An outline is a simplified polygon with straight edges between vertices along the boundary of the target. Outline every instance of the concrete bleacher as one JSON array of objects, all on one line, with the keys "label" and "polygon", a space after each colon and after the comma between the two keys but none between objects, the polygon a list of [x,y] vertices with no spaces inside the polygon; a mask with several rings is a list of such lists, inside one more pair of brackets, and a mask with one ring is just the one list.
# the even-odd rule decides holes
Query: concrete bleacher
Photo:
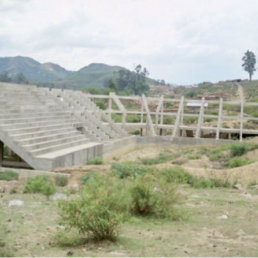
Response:
[{"label": "concrete bleacher", "polygon": [[[7,146],[33,168],[38,169],[49,169],[57,167],[82,164],[87,160],[91,158],[102,154],[103,143],[127,136],[127,133],[118,126],[89,99],[81,93],[71,91],[51,90],[29,85],[21,85],[5,83],[0,83],[0,141]],[[0,156],[0,167],[2,158]]]}]

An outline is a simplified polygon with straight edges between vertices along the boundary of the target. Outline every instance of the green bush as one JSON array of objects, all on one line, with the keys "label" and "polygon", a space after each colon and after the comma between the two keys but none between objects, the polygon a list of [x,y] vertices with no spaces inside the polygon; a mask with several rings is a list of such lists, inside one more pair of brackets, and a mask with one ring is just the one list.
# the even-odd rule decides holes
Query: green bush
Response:
[{"label": "green bush", "polygon": [[101,109],[104,110],[106,109],[105,103],[103,101],[99,100],[94,103]]},{"label": "green bush", "polygon": [[238,156],[240,156],[246,153],[248,150],[247,146],[243,143],[235,143],[237,144],[232,144],[230,147],[231,154],[233,157]]},{"label": "green bush", "polygon": [[196,159],[200,159],[201,157],[201,155],[197,153],[193,153],[195,154],[188,155],[188,158],[192,160]]},{"label": "green bush", "polygon": [[186,170],[179,166],[173,166],[175,167],[165,168],[160,171],[161,178],[162,177],[168,183],[173,183],[180,184],[189,183],[193,180],[193,176],[186,171]]},{"label": "green bush", "polygon": [[18,173],[11,171],[3,171],[5,172],[0,172],[0,180],[10,181],[13,180],[17,180],[19,176]]},{"label": "green bush", "polygon": [[198,118],[199,117],[186,116],[183,118],[183,122],[186,124],[192,124],[196,122],[197,122]]},{"label": "green bush", "polygon": [[92,171],[91,171],[89,172],[88,172],[80,178],[80,182],[84,185],[90,178],[96,176],[96,172]]},{"label": "green bush", "polygon": [[126,121],[128,123],[136,123],[141,121],[141,116],[136,114],[129,114],[128,116],[127,114]]},{"label": "green bush", "polygon": [[228,167],[231,168],[239,167],[247,165],[252,163],[253,161],[251,160],[239,157],[235,157],[235,158],[230,159],[227,164]]},{"label": "green bush", "polygon": [[144,158],[140,159],[142,163],[142,164],[146,165],[150,165],[163,163],[173,159],[173,155],[169,153],[163,152],[161,152],[157,157],[153,158]]},{"label": "green bush", "polygon": [[59,202],[60,211],[62,223],[70,228],[74,228],[78,230],[81,235],[91,237],[96,241],[107,239],[115,240],[117,233],[117,229],[120,224],[128,218],[128,200],[128,196],[125,185],[123,184],[121,180],[116,180],[113,178],[101,178],[96,176],[89,178],[80,196],[75,199],[63,200]]},{"label": "green bush", "polygon": [[54,186],[52,181],[46,176],[45,176],[40,175],[33,178],[28,178],[25,184],[24,189],[24,193],[41,193],[47,196],[48,199],[48,197],[56,192],[56,190]]},{"label": "green bush", "polygon": [[100,157],[96,157],[94,158],[93,158],[87,161],[87,165],[94,165],[92,164],[96,165],[100,165],[104,164],[103,159]]},{"label": "green bush", "polygon": [[152,168],[148,166],[135,164],[134,162],[125,162],[121,163],[113,163],[112,165],[112,169],[111,173],[117,176],[122,179],[129,177],[135,177],[136,175],[143,174],[147,172],[149,172],[153,170]]},{"label": "green bush", "polygon": [[209,188],[222,187],[226,188],[231,187],[231,185],[229,181],[227,180],[224,181],[220,179],[212,178],[211,179],[202,177],[194,177],[191,183],[191,186],[195,188]]},{"label": "green bush", "polygon": [[68,184],[68,176],[62,175],[56,175],[55,178],[55,184],[58,186],[64,187],[65,186]]},{"label": "green bush", "polygon": [[175,121],[175,119],[171,117],[165,116],[163,120],[163,123],[166,124],[173,124]]},{"label": "green bush", "polygon": [[168,184],[150,174],[145,174],[136,178],[130,189],[132,200],[130,209],[133,214],[146,216],[148,215],[157,217],[162,218],[166,218],[179,219],[179,215],[175,208],[175,204],[179,202],[180,200],[179,196],[176,192],[176,187],[172,184]]},{"label": "green bush", "polygon": [[140,135],[140,130],[133,130],[135,131],[130,131],[129,134],[134,135]]}]

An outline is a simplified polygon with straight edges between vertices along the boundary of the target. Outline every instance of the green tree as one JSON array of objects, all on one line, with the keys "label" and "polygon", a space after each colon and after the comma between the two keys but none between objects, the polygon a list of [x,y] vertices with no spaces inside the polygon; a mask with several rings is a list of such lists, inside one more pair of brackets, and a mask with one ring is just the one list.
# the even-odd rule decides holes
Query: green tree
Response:
[{"label": "green tree", "polygon": [[244,55],[242,59],[245,62],[242,65],[243,69],[249,73],[249,78],[250,82],[252,80],[252,76],[254,72],[256,69],[255,70],[256,59],[255,54],[251,51],[247,50]]},{"label": "green tree", "polygon": [[27,81],[27,80],[25,76],[24,77],[23,73],[18,73],[15,78],[15,82],[19,83],[17,84],[26,83]]},{"label": "green tree", "polygon": [[0,81],[3,82],[10,82],[13,80],[9,77],[8,72],[4,72],[0,74]]}]

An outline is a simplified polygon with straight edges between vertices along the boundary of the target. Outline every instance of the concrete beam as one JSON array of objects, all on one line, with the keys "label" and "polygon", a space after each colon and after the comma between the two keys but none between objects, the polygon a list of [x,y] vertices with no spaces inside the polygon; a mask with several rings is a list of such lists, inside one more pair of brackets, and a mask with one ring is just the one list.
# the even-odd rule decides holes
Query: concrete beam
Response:
[{"label": "concrete beam", "polygon": [[163,105],[163,101],[164,97],[163,94],[160,98],[159,103],[156,110],[155,119],[156,130],[157,130],[158,120],[162,105]]},{"label": "concrete beam", "polygon": [[219,140],[220,131],[221,127],[222,116],[223,106],[223,100],[224,99],[220,98],[219,110],[218,119],[217,125],[216,136],[216,140]]},{"label": "concrete beam", "polygon": [[241,142],[243,138],[243,136],[242,138],[243,134],[243,124],[244,110],[244,103],[242,100],[241,104],[240,119],[240,131],[239,138]]},{"label": "concrete beam", "polygon": [[181,119],[181,116],[184,104],[184,96],[182,96],[180,102],[178,109],[176,120],[174,128],[172,135],[172,138],[176,138],[174,137],[178,136],[180,123]]},{"label": "concrete beam", "polygon": [[201,127],[203,122],[204,108],[205,99],[203,96],[202,100],[199,114],[198,122],[196,131],[195,138],[200,138],[201,134]]},{"label": "concrete beam", "polygon": [[144,107],[147,113],[147,123],[151,133],[151,136],[156,136],[156,133],[154,129],[153,123],[151,118],[149,109],[148,105],[147,100],[144,94],[142,94],[142,98]]},{"label": "concrete beam", "polygon": [[4,145],[2,141],[0,141],[0,165],[1,167],[3,163],[4,153]]}]

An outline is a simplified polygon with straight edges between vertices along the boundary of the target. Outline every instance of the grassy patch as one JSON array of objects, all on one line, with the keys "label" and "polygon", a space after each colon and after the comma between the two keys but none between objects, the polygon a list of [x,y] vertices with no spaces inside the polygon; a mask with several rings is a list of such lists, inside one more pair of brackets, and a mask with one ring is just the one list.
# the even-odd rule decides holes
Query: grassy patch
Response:
[{"label": "grassy patch", "polygon": [[112,169],[111,174],[115,175],[122,179],[129,177],[134,177],[137,175],[143,174],[147,172],[154,171],[152,170],[154,169],[149,166],[142,165],[136,164],[133,162],[124,162],[122,163],[113,163],[112,165]]},{"label": "grassy patch", "polygon": [[232,168],[244,166],[250,164],[254,162],[253,160],[250,160],[246,158],[236,157],[233,158],[228,160],[227,164],[228,168]]},{"label": "grassy patch", "polygon": [[3,171],[5,172],[0,172],[0,180],[10,181],[13,180],[17,180],[19,176],[18,173],[11,171]]},{"label": "grassy patch", "polygon": [[97,157],[93,158],[89,160],[88,160],[86,164],[89,165],[103,165],[104,163],[102,158],[100,157]]},{"label": "grassy patch", "polygon": [[55,184],[58,186],[63,187],[67,185],[68,183],[68,176],[62,175],[56,175],[55,178]]},{"label": "grassy patch", "polygon": [[146,165],[150,165],[164,163],[171,160],[175,158],[175,155],[174,155],[170,153],[165,152],[161,152],[157,157],[153,158],[143,158],[139,160],[143,163],[142,164]]}]

